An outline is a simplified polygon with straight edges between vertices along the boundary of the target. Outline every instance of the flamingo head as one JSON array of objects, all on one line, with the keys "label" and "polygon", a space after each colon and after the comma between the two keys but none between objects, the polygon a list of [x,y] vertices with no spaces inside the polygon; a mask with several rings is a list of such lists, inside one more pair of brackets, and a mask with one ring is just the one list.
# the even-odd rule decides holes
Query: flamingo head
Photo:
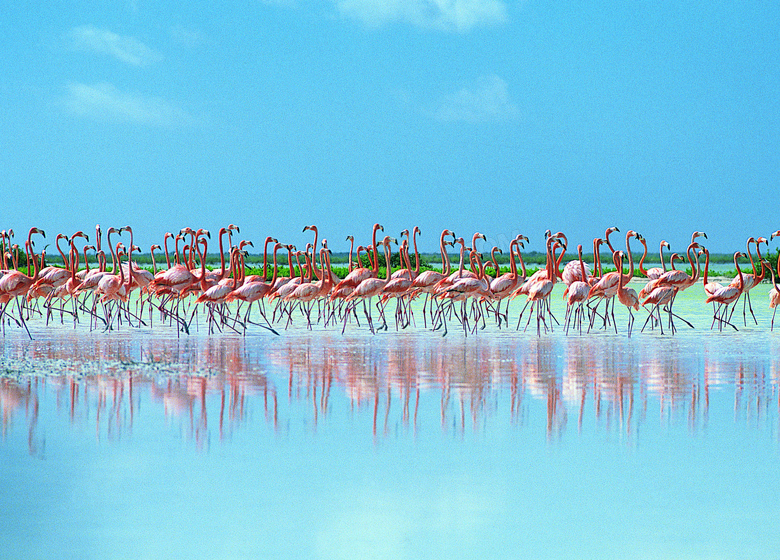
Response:
[{"label": "flamingo head", "polygon": [[71,244],[76,237],[80,237],[84,238],[88,243],[89,239],[88,237],[83,231],[79,231],[75,233],[74,233],[71,238],[70,240]]},{"label": "flamingo head", "polygon": [[552,236],[558,239],[562,239],[565,247],[568,243],[568,240],[566,236],[563,232],[559,231]]}]

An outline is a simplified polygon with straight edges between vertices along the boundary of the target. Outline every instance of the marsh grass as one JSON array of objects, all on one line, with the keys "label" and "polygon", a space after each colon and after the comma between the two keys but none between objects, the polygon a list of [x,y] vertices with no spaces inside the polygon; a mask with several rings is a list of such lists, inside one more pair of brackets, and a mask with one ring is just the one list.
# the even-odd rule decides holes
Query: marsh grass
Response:
[{"label": "marsh grass", "polygon": [[[523,254],[523,259],[526,264],[528,276],[545,266],[546,257],[544,253],[532,251]],[[348,253],[332,253],[331,258],[332,270],[342,279],[348,272]],[[440,255],[431,253],[420,253],[420,271],[441,269]],[[249,254],[246,259],[246,275],[255,274],[262,275],[263,254]],[[152,269],[151,253],[133,253],[133,261],[142,267]],[[733,254],[710,254],[710,265],[732,264]],[[510,272],[510,256],[506,254],[497,254],[496,259],[500,269],[499,274]],[[212,270],[220,266],[220,258],[218,253],[211,253],[206,256],[206,268]],[[397,249],[391,256],[391,265],[393,272],[403,267]],[[780,248],[765,256],[774,270],[777,270],[777,264]],[[20,252],[18,256],[20,269],[32,274],[32,266],[27,271],[27,261],[25,253]],[[658,255],[648,254],[644,264],[648,268],[659,265]],[[719,277],[735,278],[737,274],[735,269],[718,270],[715,275]],[[47,266],[63,267],[61,259],[47,254]],[[379,277],[384,278],[386,268],[384,254],[379,254]],[[165,255],[157,253],[155,259],[158,270],[166,267]],[[94,252],[87,252],[90,267],[97,267],[97,259]],[[458,267],[459,254],[449,254],[453,271]],[[278,276],[289,276],[289,271],[287,265],[279,264]],[[368,268],[373,266],[365,253],[361,253],[361,265]],[[611,254],[602,252],[600,256],[602,264],[611,263]],[[266,278],[270,280],[272,273],[271,255],[269,253]],[[593,254],[583,254],[583,262],[593,265]],[[564,258],[563,263],[576,259],[576,255],[567,254]],[[634,252],[635,268],[643,254]],[[747,266],[742,266],[744,272],[752,272],[748,261]],[[677,267],[691,275],[690,267]],[[614,267],[602,266],[605,272],[613,271]],[[495,276],[492,265],[486,268],[491,275]],[[483,254],[483,259],[491,259],[486,250]],[[410,260],[413,268],[416,264],[412,253]],[[108,268],[112,266],[109,255]],[[79,268],[85,268],[82,261]],[[83,252],[79,255],[83,262]]]}]

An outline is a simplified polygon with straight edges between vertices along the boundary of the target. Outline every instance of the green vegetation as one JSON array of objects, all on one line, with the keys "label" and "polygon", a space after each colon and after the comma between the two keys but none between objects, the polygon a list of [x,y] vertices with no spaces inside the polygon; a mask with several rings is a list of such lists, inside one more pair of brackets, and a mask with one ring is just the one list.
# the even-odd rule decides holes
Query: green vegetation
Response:
[{"label": "green vegetation", "polygon": [[[721,269],[711,275],[731,278],[736,277],[736,269],[723,270],[719,265],[733,264],[733,254],[711,254],[710,259],[711,266],[718,265]],[[523,259],[526,264],[528,276],[545,266],[546,257],[544,253],[532,251],[523,254]],[[340,278],[346,276],[348,269],[348,253],[332,253],[331,260],[333,270]],[[420,254],[420,271],[440,269],[440,255],[431,253]],[[246,259],[246,275],[254,274],[261,275],[263,258],[262,254],[249,254]],[[133,261],[140,266],[152,269],[152,259],[149,253],[133,253]],[[510,272],[509,254],[497,254],[496,259],[499,264],[500,274]],[[208,269],[218,268],[220,264],[219,254],[211,253],[206,256],[206,265]],[[601,253],[601,259],[604,271],[613,271],[614,267],[609,253]],[[646,269],[660,265],[657,254],[649,254],[644,263]],[[279,258],[279,276],[289,276],[286,253],[283,259]],[[777,263],[780,253],[779,249],[765,256],[773,268],[777,271]],[[402,268],[398,251],[394,251],[391,258],[392,271]],[[46,265],[62,267],[61,257],[49,254]],[[386,270],[384,254],[379,254],[379,276],[383,278]],[[154,254],[157,267],[166,268],[165,254]],[[19,268],[25,269],[27,265],[25,252],[18,251]],[[453,271],[458,267],[459,255],[450,253],[450,260]],[[361,255],[361,265],[367,268],[373,268],[364,251]],[[94,252],[87,253],[91,268],[97,266],[97,259]],[[593,266],[593,254],[583,254],[583,261]],[[271,280],[272,272],[271,255],[269,254],[267,279]],[[563,263],[576,259],[576,255],[566,254]],[[635,268],[643,254],[634,252]],[[744,272],[752,271],[748,262],[743,259],[746,265],[742,267]],[[483,259],[490,259],[489,253],[483,250]],[[677,268],[691,273],[689,266],[681,267]],[[414,268],[414,255],[411,254],[411,263]],[[492,267],[488,267],[489,272],[493,275]],[[107,266],[111,267],[110,255]],[[80,267],[84,268],[84,263],[80,261]],[[83,253],[79,256],[83,262]],[[702,274],[704,264],[702,259]],[[626,263],[625,270],[629,269]]]}]

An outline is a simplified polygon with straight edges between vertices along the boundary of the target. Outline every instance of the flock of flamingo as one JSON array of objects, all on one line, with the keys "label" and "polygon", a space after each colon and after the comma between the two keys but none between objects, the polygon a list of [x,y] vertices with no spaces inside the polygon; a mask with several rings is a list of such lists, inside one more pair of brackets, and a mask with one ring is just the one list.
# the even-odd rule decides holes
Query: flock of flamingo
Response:
[{"label": "flock of flamingo", "polygon": [[[675,296],[699,281],[704,260],[703,281],[707,304],[713,303],[713,328],[737,328],[732,320],[739,298],[743,299],[743,321],[747,324],[747,308],[755,322],[749,291],[771,274],[770,307],[776,309],[780,296],[775,270],[761,254],[761,246],[780,234],[747,239],[747,252],[735,251],[733,259],[738,275],[727,286],[708,281],[709,251],[697,240],[707,235],[695,230],[683,256],[671,254],[668,270],[663,251],[670,245],[662,240],[660,247],[661,268],[643,269],[648,250],[646,239],[632,229],[625,234],[625,251],[613,248],[609,237],[619,229],[611,227],[593,241],[594,267],[583,261],[583,246],[577,245],[577,257],[561,267],[569,242],[563,233],[546,232],[546,266],[528,277],[521,252],[529,238],[519,234],[509,245],[509,271],[502,274],[495,256],[503,251],[493,246],[488,259],[475,246],[487,237],[475,232],[470,244],[446,228],[440,234],[441,270],[420,271],[420,257],[417,247],[418,227],[401,232],[402,242],[387,235],[378,241],[379,223],[373,227],[370,243],[350,247],[348,274],[342,279],[333,274],[327,240],[318,241],[318,229],[314,225],[303,228],[314,233],[314,240],[303,252],[267,236],[263,248],[263,275],[245,275],[245,246],[254,244],[245,240],[234,245],[232,235],[240,229],[232,224],[218,232],[220,269],[207,270],[206,259],[210,231],[185,227],[178,234],[166,233],[163,242],[167,268],[157,271],[153,252],[161,245],[151,245],[152,271],[133,263],[134,244],[132,227],[108,228],[107,239],[112,265],[110,270],[101,244],[102,230],[96,225],[96,244],[90,246],[87,234],[56,235],[55,244],[64,266],[45,266],[45,248],[36,255],[33,236],[46,236],[40,228],[30,228],[25,244],[26,272],[19,265],[20,247],[12,242],[13,231],[0,231],[3,265],[0,276],[0,323],[24,328],[29,336],[28,320],[45,315],[48,326],[54,312],[71,317],[75,326],[80,316],[89,317],[90,328],[110,330],[124,322],[132,326],[151,326],[154,315],[187,334],[200,312],[206,313],[209,333],[226,330],[245,334],[249,324],[276,333],[282,323],[286,329],[299,316],[310,330],[313,324],[340,325],[343,333],[350,322],[360,326],[359,304],[370,332],[388,328],[385,310],[391,299],[395,300],[396,330],[416,324],[411,302],[423,294],[422,318],[424,326],[447,334],[450,321],[457,321],[466,334],[486,327],[488,318],[500,328],[509,324],[509,302],[522,295],[526,298],[515,328],[520,329],[529,305],[524,331],[535,318],[538,335],[559,323],[551,311],[550,298],[555,283],[566,284],[564,330],[618,329],[614,313],[615,300],[629,310],[628,336],[633,332],[634,312],[642,307],[648,312],[643,328],[676,331],[674,318],[693,326],[674,311]],[[648,281],[639,292],[628,286],[636,271],[630,243],[633,239],[642,244],[644,253],[636,268]],[[609,249],[616,271],[604,273],[600,257],[602,245]],[[286,249],[290,276],[280,276],[277,252]],[[453,272],[446,246],[460,246],[459,266]],[[392,246],[397,244],[402,268],[391,270]],[[267,282],[268,247],[272,243],[272,278]],[[748,257],[753,272],[742,272],[738,259]],[[687,259],[691,274],[675,268],[675,261]],[[96,251],[98,268],[90,268],[86,253]],[[251,320],[251,310],[255,301],[262,320]],[[380,278],[380,253],[385,257],[386,276]],[[80,268],[79,239],[83,239],[84,268]],[[129,240],[112,243],[111,235],[129,235]],[[382,324],[375,326],[372,307],[376,308]],[[365,252],[370,266],[361,266],[361,252]],[[174,239],[173,257],[169,252],[168,239]],[[274,307],[270,318],[264,302]],[[411,264],[411,245],[414,249],[415,268]],[[224,251],[224,237],[228,239],[228,251]]]}]

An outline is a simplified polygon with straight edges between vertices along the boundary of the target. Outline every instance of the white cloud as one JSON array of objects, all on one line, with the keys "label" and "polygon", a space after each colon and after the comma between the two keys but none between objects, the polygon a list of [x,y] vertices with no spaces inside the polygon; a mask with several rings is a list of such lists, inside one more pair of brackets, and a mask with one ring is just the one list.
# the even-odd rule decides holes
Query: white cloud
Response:
[{"label": "white cloud", "polygon": [[190,126],[194,124],[194,118],[183,110],[173,105],[164,99],[132,92],[122,92],[110,83],[99,83],[91,85],[79,83],[72,83],[67,86],[67,94],[64,100],[65,107],[73,114],[102,121],[116,121],[136,123],[152,126],[171,127]]},{"label": "white cloud", "polygon": [[419,27],[437,29],[448,31],[465,32],[479,26],[503,23],[507,20],[507,12],[506,3],[502,0],[334,0],[337,10],[344,15],[358,20],[370,27],[376,27],[393,22],[405,22]]},{"label": "white cloud", "polygon": [[162,55],[150,48],[140,41],[132,37],[122,36],[105,29],[98,28],[90,24],[72,29],[69,34],[75,48],[108,55],[133,66],[145,67],[162,59]]},{"label": "white cloud", "polygon": [[485,122],[491,122],[513,120],[519,117],[519,110],[510,97],[507,84],[496,75],[479,77],[473,86],[465,87],[453,93],[443,96],[434,112],[436,118],[443,121]]}]

